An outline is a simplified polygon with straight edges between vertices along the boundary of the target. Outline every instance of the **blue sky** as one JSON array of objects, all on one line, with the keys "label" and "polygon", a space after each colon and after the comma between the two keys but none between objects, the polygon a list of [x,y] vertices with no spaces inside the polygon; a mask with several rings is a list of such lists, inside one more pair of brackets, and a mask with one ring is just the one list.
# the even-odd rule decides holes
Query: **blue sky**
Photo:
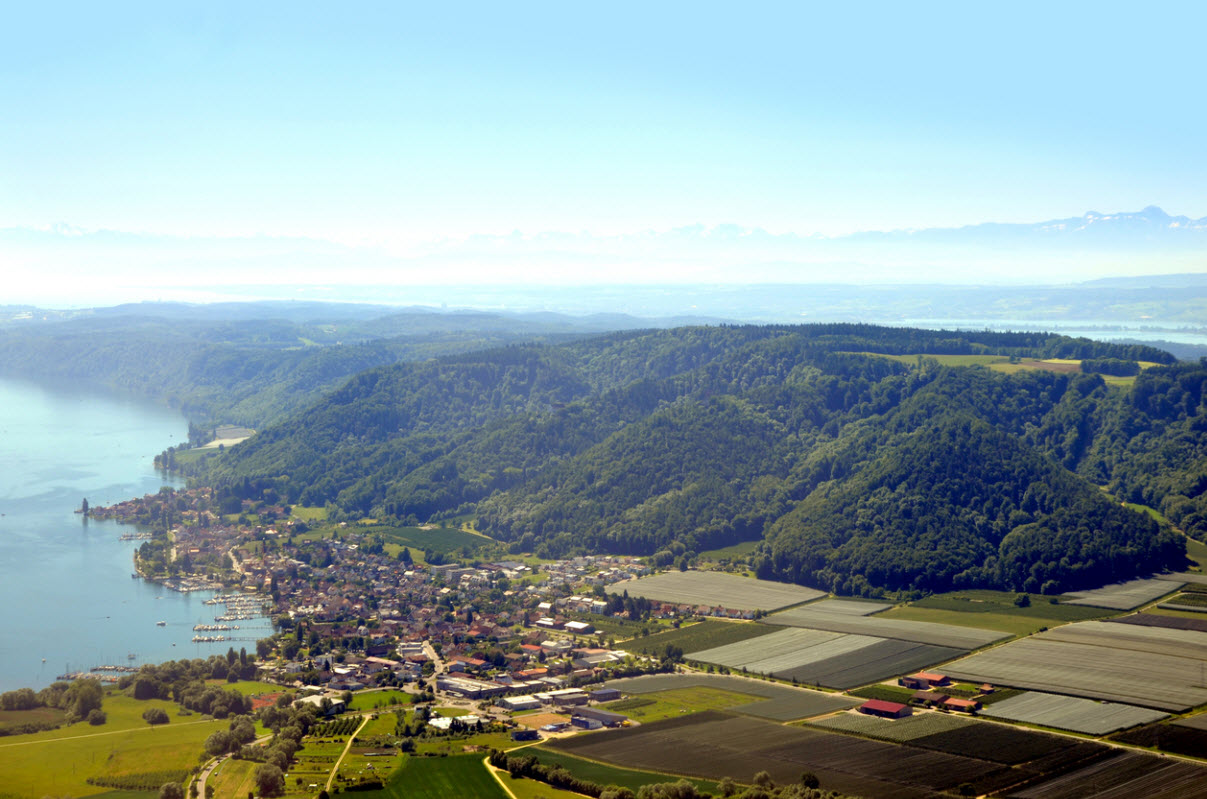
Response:
[{"label": "blue sky", "polygon": [[[0,229],[63,227],[181,238],[304,237],[355,247],[363,262],[411,256],[435,242],[472,236],[561,231],[603,236],[729,224],[800,236],[1050,219],[1160,205],[1172,214],[1207,217],[1207,110],[1200,97],[1206,12],[1201,4],[900,4],[858,3],[470,4],[116,4],[24,4],[7,9],[0,45]],[[8,255],[10,262],[44,268],[71,259],[31,246]],[[673,279],[680,268],[664,259],[651,266]]]}]

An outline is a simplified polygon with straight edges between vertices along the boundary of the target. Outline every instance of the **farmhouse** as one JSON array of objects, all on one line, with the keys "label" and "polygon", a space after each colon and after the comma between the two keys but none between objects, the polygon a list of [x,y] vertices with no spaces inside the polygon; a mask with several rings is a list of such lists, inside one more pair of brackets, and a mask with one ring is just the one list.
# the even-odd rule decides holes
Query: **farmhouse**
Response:
[{"label": "farmhouse", "polygon": [[872,699],[866,702],[858,708],[859,711],[866,714],[886,718],[901,718],[911,715],[912,711],[907,705],[889,701]]},{"label": "farmhouse", "polygon": [[935,707],[942,706],[948,701],[949,697],[945,694],[934,691],[919,690],[915,692],[911,698],[911,703],[926,707]]},{"label": "farmhouse", "polygon": [[917,674],[900,678],[898,683],[904,687],[916,690],[927,690],[933,687],[940,686],[945,686],[950,684],[950,679],[945,675],[927,672],[918,672]]},{"label": "farmhouse", "polygon": [[972,713],[981,709],[981,705],[980,701],[952,697],[948,697],[941,706],[948,710]]}]

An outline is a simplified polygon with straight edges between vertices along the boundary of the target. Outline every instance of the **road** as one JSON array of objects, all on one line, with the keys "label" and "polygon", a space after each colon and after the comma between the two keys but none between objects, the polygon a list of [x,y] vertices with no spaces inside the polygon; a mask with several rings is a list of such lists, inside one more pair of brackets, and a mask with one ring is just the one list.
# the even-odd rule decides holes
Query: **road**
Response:
[{"label": "road", "polygon": [[332,788],[341,763],[350,750],[354,741],[364,727],[370,719],[371,714],[367,713],[362,716],[361,723],[349,738],[347,743],[342,753],[333,766],[326,784],[326,789],[329,794]]}]

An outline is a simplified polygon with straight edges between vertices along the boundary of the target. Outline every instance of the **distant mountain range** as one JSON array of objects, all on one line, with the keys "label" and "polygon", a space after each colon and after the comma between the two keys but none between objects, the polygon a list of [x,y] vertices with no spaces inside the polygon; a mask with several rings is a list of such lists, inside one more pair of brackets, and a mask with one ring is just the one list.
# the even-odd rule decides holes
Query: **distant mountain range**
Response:
[{"label": "distant mountain range", "polygon": [[[669,299],[685,285],[730,286],[848,284],[874,286],[911,284],[1049,286],[1143,275],[1192,275],[1207,272],[1207,220],[1170,215],[1154,205],[1137,212],[1102,213],[1023,224],[987,223],[962,227],[861,232],[839,237],[775,232],[736,225],[699,225],[614,235],[550,232],[479,235],[406,246],[351,246],[318,239],[259,236],[240,238],[180,237],[101,230],[8,228],[0,231],[0,253],[6,266],[8,300],[48,306],[109,304],[148,299],[230,300],[255,299],[325,300],[580,312],[572,307],[544,303],[548,287],[664,286]],[[588,312],[630,311],[629,306],[594,306]],[[695,314],[701,309],[652,310],[652,314]]]},{"label": "distant mountain range", "polygon": [[985,245],[1017,243],[1039,246],[1109,246],[1146,247],[1165,244],[1180,245],[1190,242],[1207,243],[1207,217],[1194,219],[1184,216],[1171,216],[1158,206],[1149,206],[1140,211],[1105,214],[1091,211],[1080,217],[1019,224],[987,223],[956,228],[938,228],[858,233],[846,238],[854,240],[880,239],[945,242]]}]

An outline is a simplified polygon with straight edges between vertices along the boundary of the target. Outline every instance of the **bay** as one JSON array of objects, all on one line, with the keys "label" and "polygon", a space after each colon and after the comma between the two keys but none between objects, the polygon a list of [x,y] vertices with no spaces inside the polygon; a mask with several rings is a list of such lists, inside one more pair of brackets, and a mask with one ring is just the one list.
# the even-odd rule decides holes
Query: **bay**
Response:
[{"label": "bay", "polygon": [[192,644],[194,624],[211,622],[222,609],[204,605],[211,592],[182,594],[132,576],[135,541],[120,541],[120,536],[136,528],[110,521],[91,520],[75,512],[86,497],[91,506],[111,504],[179,485],[153,468],[153,455],[187,438],[187,422],[178,412],[149,402],[68,387],[49,387],[0,378],[0,690],[49,685],[61,674],[107,664],[124,666],[225,653],[229,647],[254,649],[254,638],[269,635],[267,619],[243,622],[237,635],[249,641]]}]

